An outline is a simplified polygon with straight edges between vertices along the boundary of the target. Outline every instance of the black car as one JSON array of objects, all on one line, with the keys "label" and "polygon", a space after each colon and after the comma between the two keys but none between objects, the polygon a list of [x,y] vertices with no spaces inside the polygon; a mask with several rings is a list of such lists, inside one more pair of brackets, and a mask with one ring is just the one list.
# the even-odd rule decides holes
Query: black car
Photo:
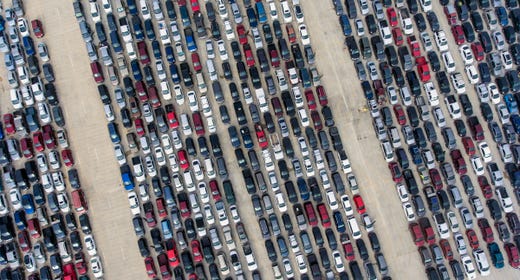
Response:
[{"label": "black car", "polygon": [[428,59],[430,63],[432,71],[436,72],[440,70],[441,66],[441,64],[437,54],[435,51],[429,51],[427,54]]},{"label": "black car", "polygon": [[233,56],[236,61],[241,60],[242,60],[242,54],[240,50],[240,44],[236,41],[232,41],[230,45],[231,45],[232,52]]},{"label": "black car", "polygon": [[470,15],[471,20],[476,32],[480,32],[484,30],[484,27],[483,20],[479,12],[477,11],[472,11]]},{"label": "black car", "polygon": [[350,55],[352,60],[358,60],[360,57],[360,53],[359,48],[355,39],[353,36],[349,36],[345,38],[345,45],[348,47]]},{"label": "black car", "polygon": [[496,199],[488,199],[486,203],[488,207],[492,218],[496,221],[500,220],[502,217],[502,215],[499,203]]},{"label": "black car", "polygon": [[467,116],[471,116],[473,114],[473,110],[472,105],[467,94],[460,94],[459,96],[459,100],[461,104],[463,113]]},{"label": "black car", "polygon": [[492,82],[491,81],[491,74],[489,69],[489,65],[485,62],[483,62],[478,64],[478,69],[480,76],[481,82],[486,83]]},{"label": "black car", "polygon": [[510,46],[509,50],[513,60],[516,65],[519,65],[520,63],[520,44],[516,43],[511,45]]},{"label": "black car", "polygon": [[363,239],[357,239],[356,242],[356,246],[358,249],[359,254],[362,260],[366,261],[369,257],[369,254],[367,248]]},{"label": "black car", "polygon": [[457,131],[457,134],[461,137],[467,136],[466,135],[467,132],[466,127],[464,121],[460,119],[458,119],[454,121],[455,127]]},{"label": "black car", "polygon": [[436,15],[434,11],[428,11],[426,15],[428,21],[431,29],[432,29],[432,31],[436,32],[440,30],[440,26],[437,15]]},{"label": "black car", "polygon": [[483,48],[486,53],[490,53],[493,49],[493,44],[488,32],[486,31],[481,31],[483,32],[479,32],[479,41],[480,41]]},{"label": "black car", "polygon": [[270,25],[268,23],[264,23],[262,26],[262,30],[263,32],[264,38],[267,44],[271,44],[273,41],[273,36]]},{"label": "black car", "polygon": [[[295,63],[297,69],[303,69],[305,66],[305,62],[303,56],[303,55],[299,46],[299,44],[292,44],[291,47],[291,52],[292,52]],[[355,41],[354,42],[355,44]],[[356,46],[357,48],[357,45]]]},{"label": "black car", "polygon": [[419,32],[423,32],[427,28],[426,23],[426,21],[422,13],[418,13],[414,15],[414,19],[416,24],[419,31]]},{"label": "black car", "polygon": [[508,25],[503,28],[503,33],[507,43],[510,44],[514,44],[516,41],[516,34],[515,30],[513,26]]},{"label": "black car", "polygon": [[436,77],[439,87],[441,93],[445,94],[450,93],[450,84],[447,76],[445,72],[443,71],[438,71],[440,72],[436,72]]},{"label": "black car", "polygon": [[385,47],[385,52],[387,59],[388,63],[393,67],[398,66],[399,62],[398,59],[397,52],[394,46],[390,45]]},{"label": "black car", "polygon": [[503,95],[508,94],[510,90],[508,79],[505,77],[496,77],[495,82],[496,83],[499,90]]},{"label": "black car", "polygon": [[402,87],[406,84],[405,83],[404,76],[403,76],[401,68],[398,66],[394,66],[396,67],[392,67],[392,73],[397,86]]},{"label": "black car", "polygon": [[465,22],[463,23],[462,24],[462,28],[465,35],[466,41],[470,43],[475,41],[475,32],[470,22]]},{"label": "black car", "polygon": [[372,34],[376,33],[378,29],[377,24],[375,18],[373,14],[369,14],[365,16],[366,25],[370,34]]}]

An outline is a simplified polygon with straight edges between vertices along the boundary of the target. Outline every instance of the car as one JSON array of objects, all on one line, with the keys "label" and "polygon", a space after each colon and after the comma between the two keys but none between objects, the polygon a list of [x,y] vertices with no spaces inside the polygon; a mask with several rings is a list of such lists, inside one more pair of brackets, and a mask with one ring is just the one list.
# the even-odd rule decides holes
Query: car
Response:
[{"label": "car", "polygon": [[517,246],[512,243],[506,243],[504,246],[504,248],[508,256],[509,263],[511,267],[515,268],[519,268],[520,266],[520,257],[519,252]]},{"label": "car", "polygon": [[477,223],[480,229],[482,235],[482,239],[487,243],[489,244],[493,242],[494,242],[494,237],[493,232],[486,218],[480,218]]}]

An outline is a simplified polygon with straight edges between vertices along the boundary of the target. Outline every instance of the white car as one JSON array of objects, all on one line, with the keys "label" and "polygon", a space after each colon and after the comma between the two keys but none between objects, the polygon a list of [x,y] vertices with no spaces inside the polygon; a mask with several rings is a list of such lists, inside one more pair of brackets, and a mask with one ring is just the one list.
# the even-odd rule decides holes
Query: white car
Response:
[{"label": "white car", "polygon": [[9,204],[8,204],[5,196],[2,192],[0,195],[0,215],[7,215],[5,214],[9,213]]},{"label": "white car", "polygon": [[456,73],[452,73],[450,76],[453,86],[456,92],[459,94],[465,93],[466,89],[466,86],[461,73],[457,72]]},{"label": "white car", "polygon": [[448,44],[445,32],[441,30],[434,33],[434,37],[438,48],[440,52],[443,52],[448,51]]},{"label": "white car", "polygon": [[209,204],[205,204],[204,207],[204,216],[208,225],[213,225],[215,222],[215,218],[213,213],[212,206]]},{"label": "white car", "polygon": [[146,0],[140,0],[140,10],[144,20],[151,19],[151,14],[147,4]]},{"label": "white car", "polygon": [[408,202],[409,200],[409,194],[404,184],[400,183],[396,185],[396,189],[398,194],[398,196],[401,202]]},{"label": "white car", "polygon": [[374,62],[370,61],[367,62],[367,67],[370,77],[370,78],[372,81],[380,79],[379,78],[379,77],[376,65]]},{"label": "white car", "polygon": [[[269,13],[272,21],[273,20],[278,19],[278,15],[276,5],[274,2],[270,2],[269,5]],[[298,22],[300,22],[299,19]]]},{"label": "white car", "polygon": [[144,102],[142,105],[142,110],[145,121],[149,124],[153,122],[154,121],[154,117],[153,110],[151,106],[148,102]]},{"label": "white car", "polygon": [[40,42],[37,47],[38,51],[38,56],[39,54],[40,58],[43,62],[47,62],[50,60],[48,50],[46,44],[42,42]]},{"label": "white car", "polygon": [[50,112],[49,107],[46,102],[38,102],[37,104],[39,117],[42,123],[44,124],[48,124],[52,121]]},{"label": "white car", "polygon": [[335,192],[331,190],[329,190],[326,192],[326,196],[329,208],[334,211],[335,209],[336,211],[339,207],[339,205],[335,196]]},{"label": "white car", "polygon": [[489,102],[489,92],[487,87],[485,83],[480,83],[475,86],[476,91],[481,103],[485,103]]},{"label": "white car", "polygon": [[454,233],[454,242],[458,252],[459,252],[460,255],[463,255],[467,253],[467,250],[466,243],[465,243],[463,235],[460,233]]},{"label": "white car", "polygon": [[176,42],[175,45],[175,49],[177,53],[177,57],[178,61],[183,62],[186,60],[186,56],[183,49],[183,44],[180,42]]},{"label": "white car", "polygon": [[361,14],[364,15],[368,14],[370,12],[368,2],[367,0],[358,0],[359,2],[359,7],[361,11]]},{"label": "white car", "polygon": [[445,239],[449,238],[450,234],[448,226],[442,213],[438,213],[433,215],[433,219],[436,225],[438,233],[440,237],[440,238]]},{"label": "white car", "polygon": [[192,165],[194,174],[195,174],[195,178],[199,181],[203,180],[204,178],[204,173],[203,173],[201,165],[199,160],[197,159],[196,159],[192,161]]},{"label": "white car", "polygon": [[99,12],[99,8],[97,2],[89,2],[90,6],[90,12],[92,19],[95,23],[100,22],[101,22],[101,16]]},{"label": "white car", "polygon": [[345,212],[346,216],[350,216],[354,213],[352,205],[348,195],[344,195],[340,197],[342,204],[342,205]]},{"label": "white car", "polygon": [[139,215],[141,211],[140,212],[140,207],[139,200],[137,195],[134,191],[130,191],[127,195],[128,195],[128,199],[130,207],[131,213],[134,215]]},{"label": "white car", "polygon": [[440,107],[434,107],[433,112],[433,114],[435,118],[436,122],[440,129],[446,126],[446,120],[442,111]]},{"label": "white car", "polygon": [[284,23],[288,23],[292,22],[292,17],[288,2],[289,1],[281,1],[280,4],[284,21]]},{"label": "white car", "polygon": [[229,20],[225,20],[224,23],[224,29],[226,36],[227,40],[231,40],[235,39],[235,34],[232,26]]},{"label": "white car", "polygon": [[308,32],[308,30],[305,24],[300,24],[298,27],[298,28],[300,32],[302,43],[305,46],[310,45],[311,42],[310,39]]},{"label": "white car", "polygon": [[183,105],[184,103],[184,94],[183,94],[181,85],[177,84],[173,86],[175,87],[174,88],[176,103],[179,105]]},{"label": "white car", "polygon": [[454,95],[447,95],[445,98],[445,102],[447,106],[450,116],[454,119],[458,119],[462,117],[460,106],[457,101]]},{"label": "white car", "polygon": [[121,166],[127,163],[127,162],[124,150],[122,146],[123,145],[117,144],[115,145],[114,146],[114,150],[116,159],[118,162],[120,166]]},{"label": "white car", "polygon": [[476,271],[473,263],[471,259],[467,254],[463,254],[461,257],[461,261],[465,271],[466,275],[468,278],[469,279],[475,279],[476,277]]},{"label": "white car", "polygon": [[469,65],[465,67],[465,71],[469,80],[471,84],[477,84],[480,80],[479,75],[474,65]]},{"label": "white car", "polygon": [[459,232],[460,228],[459,223],[457,219],[456,214],[452,211],[448,211],[446,214],[446,219],[448,222],[450,226],[450,230],[454,233]]},{"label": "white car", "polygon": [[379,22],[380,26],[380,30],[381,36],[383,39],[384,46],[385,45],[389,45],[393,43],[393,40],[389,25],[388,26],[388,22],[385,20],[383,20]]},{"label": "white car", "polygon": [[146,172],[149,177],[153,177],[157,175],[157,171],[155,165],[155,161],[154,161],[152,156],[151,155],[147,155],[145,158],[145,162]]},{"label": "white car", "polygon": [[219,54],[221,61],[227,61],[229,58],[225,45],[225,42],[223,40],[219,40],[218,42],[217,40],[217,45],[219,53]]},{"label": "white car", "polygon": [[298,111],[298,115],[300,119],[300,123],[301,123],[303,127],[308,127],[310,124],[309,118],[305,109],[303,108]]},{"label": "white car", "polygon": [[188,102],[191,112],[195,112],[199,111],[199,107],[195,91],[191,91],[187,92],[187,94]]},{"label": "white car", "polygon": [[474,60],[474,57],[470,47],[466,44],[459,46],[459,51],[463,60],[465,65],[469,65],[473,64]]},{"label": "white car", "polygon": [[472,166],[474,171],[477,176],[484,175],[485,170],[480,157],[476,155],[474,155],[470,158],[471,164]]},{"label": "white car", "polygon": [[22,208],[21,197],[20,191],[16,187],[9,190],[9,198],[11,202],[11,204],[14,210],[19,210]]},{"label": "white car", "polygon": [[492,35],[492,37],[493,37],[496,49],[500,51],[504,50],[506,46],[504,36],[501,31],[494,31]]},{"label": "white car", "polygon": [[95,256],[97,253],[96,245],[94,239],[92,235],[87,235],[85,236],[84,237],[84,243],[87,249],[88,254],[91,256]]},{"label": "white car", "polygon": [[302,274],[308,273],[307,272],[308,270],[307,265],[305,259],[305,257],[301,254],[297,254],[295,257],[296,263],[298,267],[299,272]]},{"label": "white car", "polygon": [[199,195],[201,202],[205,204],[209,203],[210,198],[209,195],[205,182],[200,182],[197,187]]},{"label": "white car", "polygon": [[403,8],[401,8],[400,10],[399,8],[399,13],[401,24],[402,29],[403,27],[403,33],[406,35],[410,35],[414,33],[414,30],[412,20],[409,14],[407,9]]},{"label": "white car", "polygon": [[61,192],[57,194],[57,200],[59,208],[62,213],[69,213],[70,211],[70,204],[68,200],[67,194],[65,192]]},{"label": "white car", "polygon": [[391,105],[394,105],[398,103],[398,95],[396,90],[394,86],[390,85],[386,87],[386,92],[388,96],[388,99]]},{"label": "white car", "polygon": [[505,70],[509,70],[513,68],[513,60],[511,55],[509,51],[505,50],[506,51],[502,51],[500,56]]},{"label": "white car", "polygon": [[91,270],[94,276],[94,277],[99,278],[103,277],[104,273],[103,274],[103,269],[101,263],[101,262],[97,256],[93,256],[89,261]]},{"label": "white car", "polygon": [[179,31],[177,23],[174,21],[170,21],[170,29],[172,37],[175,42],[181,42],[182,38],[181,39],[180,31]]},{"label": "white car", "polygon": [[478,145],[480,153],[485,163],[488,163],[492,161],[492,155],[491,150],[487,143],[485,142],[480,142]]},{"label": "white car", "polygon": [[48,152],[48,161],[50,166],[52,170],[57,170],[61,168],[60,157],[57,151],[55,150]]},{"label": "white car", "polygon": [[441,56],[444,64],[446,68],[446,72],[448,73],[452,73],[456,70],[455,59],[454,61],[452,54],[448,51],[444,51]]},{"label": "white car", "polygon": [[427,52],[433,50],[432,42],[430,37],[428,33],[429,32],[422,32],[420,35],[421,41],[423,45],[424,50]]},{"label": "white car", "polygon": [[230,205],[229,208],[230,213],[232,218],[235,223],[235,224],[241,221],[240,216],[237,209],[236,205]]},{"label": "white car", "polygon": [[164,166],[166,164],[166,160],[165,155],[163,151],[162,147],[159,146],[154,148],[154,155],[158,165],[160,166]]},{"label": "white car", "polygon": [[342,260],[340,252],[338,250],[334,250],[332,253],[332,258],[334,261],[336,272],[340,273],[345,271],[345,266]]},{"label": "white car", "polygon": [[482,249],[479,248],[473,251],[473,256],[476,262],[478,271],[482,276],[486,276],[490,275],[490,265],[488,261],[487,257],[485,253]]},{"label": "white car", "polygon": [[491,100],[493,104],[497,104],[500,103],[501,100],[500,93],[496,84],[492,82],[487,84],[488,90]]},{"label": "white car", "polygon": [[179,167],[175,153],[171,153],[173,154],[168,155],[168,162],[172,171],[173,172],[177,172],[179,171]]},{"label": "white car", "polygon": [[496,105],[496,110],[498,114],[500,121],[503,124],[505,124],[510,122],[510,114],[508,110],[506,105],[502,103],[500,103]]},{"label": "white car", "polygon": [[30,35],[29,30],[29,26],[27,20],[24,18],[18,18],[16,22],[17,22],[17,26],[20,33],[21,37],[25,37]]},{"label": "white car", "polygon": [[403,210],[406,218],[408,222],[414,221],[416,218],[413,207],[412,206],[410,202],[406,202],[402,204]]},{"label": "white car", "polygon": [[357,35],[361,37],[365,35],[365,31],[363,23],[364,22],[360,19],[356,19],[354,24],[356,28],[357,34]]}]

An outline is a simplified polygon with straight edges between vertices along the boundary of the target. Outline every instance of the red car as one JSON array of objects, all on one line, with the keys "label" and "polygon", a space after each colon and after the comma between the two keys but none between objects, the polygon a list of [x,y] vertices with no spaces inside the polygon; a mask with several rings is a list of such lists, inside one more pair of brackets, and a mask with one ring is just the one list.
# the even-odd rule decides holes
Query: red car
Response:
[{"label": "red car", "polygon": [[41,38],[44,36],[44,32],[41,21],[37,19],[31,21],[31,25],[33,30],[33,32],[37,38]]},{"label": "red car", "polygon": [[76,280],[77,278],[76,271],[75,273],[74,265],[71,263],[66,263],[68,264],[64,264],[62,268],[63,273],[62,277],[63,277],[62,279],[72,280]]},{"label": "red car", "polygon": [[163,280],[171,280],[171,273],[169,269],[169,265],[167,257],[165,253],[163,253],[157,256],[157,260],[159,265],[159,270],[161,274]]},{"label": "red car", "polygon": [[18,233],[18,239],[17,237],[19,248],[25,253],[29,252],[31,249],[31,245],[29,236],[27,232],[28,231],[23,230]]},{"label": "red car", "polygon": [[242,45],[246,44],[248,40],[245,28],[242,24],[237,24],[236,30],[239,38],[239,43]]},{"label": "red car", "polygon": [[255,64],[255,62],[254,58],[253,53],[249,45],[250,44],[245,44],[244,46],[243,44],[243,48],[246,59],[247,66],[250,67],[254,66]]},{"label": "red car", "polygon": [[479,243],[478,238],[474,230],[473,229],[469,229],[466,231],[466,235],[468,239],[470,247],[475,250],[476,249],[479,247]]},{"label": "red car", "polygon": [[41,236],[41,232],[39,222],[37,218],[32,218],[27,221],[27,226],[29,233],[32,238],[37,239]]},{"label": "red car", "polygon": [[42,127],[43,133],[43,139],[47,148],[51,150],[55,148],[56,148],[56,142],[53,129],[51,125],[46,125]]},{"label": "red car", "polygon": [[312,89],[309,89],[304,92],[307,101],[307,105],[310,111],[316,109],[317,105],[315,99]]},{"label": "red car", "polygon": [[345,255],[344,255],[346,260],[349,261],[351,261],[355,259],[355,254],[354,249],[352,244],[349,239],[349,241],[347,241],[342,244]]},{"label": "red car", "polygon": [[200,113],[201,112],[195,112],[192,114],[192,118],[195,130],[197,135],[200,136],[204,135],[205,133],[205,131]]},{"label": "red car", "polygon": [[101,67],[98,61],[95,61],[90,63],[90,66],[95,82],[99,84],[104,82],[104,78]]},{"label": "red car", "polygon": [[143,102],[147,102],[148,100],[148,95],[146,89],[145,83],[142,81],[137,81],[135,84],[135,89],[139,98],[140,101]]},{"label": "red car", "polygon": [[323,129],[323,124],[319,113],[315,110],[311,110],[311,118],[313,122],[314,126],[314,129],[317,131],[319,131]]},{"label": "red car", "polygon": [[326,205],[323,203],[317,205],[317,209],[321,219],[322,225],[324,228],[328,228],[331,226],[331,222],[327,209]]},{"label": "red car", "polygon": [[308,219],[309,225],[313,227],[317,225],[318,223],[318,222],[315,211],[313,207],[312,202],[306,202],[304,205],[305,211]]},{"label": "red car", "polygon": [[388,164],[388,168],[390,169],[392,176],[394,182],[398,183],[402,181],[402,173],[397,163],[395,162],[391,162],[389,163]]},{"label": "red car", "polygon": [[221,200],[221,194],[219,190],[217,181],[215,180],[211,180],[209,183],[210,191],[211,189],[211,194],[214,200],[216,201]]},{"label": "red car", "polygon": [[187,154],[185,150],[179,150],[177,153],[178,160],[180,164],[180,165],[183,170],[184,171],[189,168],[190,164],[188,160],[188,158]]},{"label": "red car", "polygon": [[198,240],[195,240],[191,241],[191,246],[192,250],[193,260],[197,263],[198,263],[202,262],[203,258],[203,257],[199,241]]},{"label": "red car", "polygon": [[286,26],[286,29],[289,41],[291,44],[296,42],[296,34],[294,28],[292,24],[288,23]]},{"label": "red car", "polygon": [[202,67],[198,53],[195,52],[191,54],[192,63],[193,67],[196,72],[200,72],[202,71]]},{"label": "red car", "polygon": [[189,208],[187,198],[185,194],[184,193],[183,199],[179,199],[179,208],[181,213],[181,217],[184,218],[188,218],[191,214],[191,212]]},{"label": "red car", "polygon": [[61,151],[61,155],[63,163],[68,167],[72,167],[74,164],[74,159],[72,153],[70,149],[65,149]]},{"label": "red car", "polygon": [[440,174],[438,170],[434,168],[433,168],[429,170],[429,173],[432,183],[436,190],[441,190],[443,187],[443,183]]},{"label": "red car", "polygon": [[511,243],[508,243],[504,245],[504,248],[508,256],[509,262],[510,265],[514,268],[518,269],[520,266],[520,257],[518,249],[515,245]]},{"label": "red car", "polygon": [[255,123],[255,130],[259,145],[262,149],[264,149],[268,147],[268,142],[261,124],[257,123],[256,125]]},{"label": "red car", "polygon": [[172,104],[169,104],[165,106],[166,112],[166,117],[169,128],[172,129],[177,128],[179,125],[174,108]]},{"label": "red car", "polygon": [[150,64],[151,61],[149,56],[145,41],[141,41],[137,43],[137,47],[139,56],[140,63],[144,65],[146,65]]},{"label": "red car", "polygon": [[478,225],[481,231],[482,237],[485,242],[489,244],[490,243],[494,242],[494,237],[492,229],[489,224],[486,218],[481,218],[479,219],[478,220]]},{"label": "red car", "polygon": [[493,195],[493,192],[491,187],[486,177],[484,176],[478,176],[478,182],[480,187],[483,194],[486,199],[490,199]]},{"label": "red car", "polygon": [[273,44],[269,45],[273,47],[269,48],[269,53],[271,64],[273,68],[278,68],[280,65],[280,60],[277,49],[276,48]]},{"label": "red car", "polygon": [[354,195],[353,199],[355,203],[357,210],[357,211],[360,215],[365,213],[366,211],[366,210],[363,199],[362,198],[360,195]]},{"label": "red car", "polygon": [[448,240],[444,239],[441,239],[439,243],[440,246],[443,252],[445,258],[449,261],[453,260],[454,256],[454,255]]},{"label": "red car", "polygon": [[450,155],[451,157],[455,168],[460,175],[462,175],[466,174],[467,170],[467,167],[464,158],[463,158],[460,150],[459,149],[455,149],[450,152]]},{"label": "red car", "polygon": [[400,28],[398,27],[396,27],[392,29],[392,34],[394,41],[397,46],[401,46],[402,45],[404,41],[402,32]]},{"label": "red car", "polygon": [[478,61],[482,61],[484,58],[484,50],[480,42],[478,41],[477,41],[472,44],[471,43],[471,48],[475,58]]},{"label": "red car", "polygon": [[45,148],[44,145],[43,137],[41,132],[35,132],[33,135],[33,147],[37,152],[41,152],[44,151]]},{"label": "red car", "polygon": [[156,201],[157,208],[157,212],[159,216],[159,217],[163,218],[167,216],[168,214],[165,206],[165,202],[163,198],[157,198]]},{"label": "red car", "polygon": [[193,13],[198,12],[200,12],[200,6],[198,2],[198,0],[191,0],[191,8]]},{"label": "red car", "polygon": [[162,105],[161,104],[159,97],[157,93],[157,88],[154,86],[150,86],[148,89],[148,96],[150,100],[151,104],[154,109],[158,108]]},{"label": "red car", "polygon": [[154,205],[150,202],[148,202],[143,204],[143,208],[145,213],[145,219],[147,223],[147,225],[151,228],[155,227],[157,223],[156,221],[155,214],[153,206]]},{"label": "red car", "polygon": [[321,86],[317,86],[316,89],[318,96],[319,101],[321,106],[325,106],[329,104],[328,103],[327,95],[324,88],[320,85]]},{"label": "red car", "polygon": [[397,13],[393,7],[391,7],[386,10],[387,14],[387,17],[391,27],[394,27],[398,25]]},{"label": "red car", "polygon": [[79,275],[86,275],[87,273],[87,266],[85,261],[84,254],[81,252],[79,252],[74,254],[74,265],[76,270]]},{"label": "red car", "polygon": [[461,26],[462,25],[455,25],[451,27],[451,30],[454,37],[455,41],[457,44],[457,45],[461,45],[465,43],[465,38],[463,30]]},{"label": "red car", "polygon": [[12,114],[4,114],[3,119],[5,129],[8,135],[12,135],[15,134],[16,130],[14,122],[14,118]]},{"label": "red car", "polygon": [[149,278],[154,279],[157,277],[156,270],[154,263],[153,258],[149,256],[144,259],[144,262],[147,274]]},{"label": "red car", "polygon": [[165,245],[166,245],[167,255],[170,266],[171,267],[175,268],[176,267],[180,264],[180,259],[179,261],[176,245],[174,240],[170,238],[171,239],[166,240]]},{"label": "red car", "polygon": [[469,136],[468,138],[467,136],[462,138],[462,142],[465,149],[466,153],[470,156],[474,155],[476,151],[475,148],[475,146],[473,141]]},{"label": "red car", "polygon": [[405,115],[403,107],[399,104],[395,104],[397,105],[394,105],[393,110],[397,120],[400,125],[405,125],[406,123],[406,115]]},{"label": "red car", "polygon": [[409,229],[415,244],[415,245],[419,247],[424,245],[425,241],[424,242],[424,237],[420,227],[418,223],[414,222],[413,222],[409,224]]},{"label": "red car", "polygon": [[30,138],[24,138],[20,139],[20,146],[22,153],[25,158],[30,159],[34,157],[33,148],[32,142]]},{"label": "red car", "polygon": [[416,58],[416,62],[418,70],[418,72],[422,82],[428,82],[431,78],[430,70],[428,64],[426,60],[423,56]]},{"label": "red car", "polygon": [[407,39],[411,53],[414,58],[417,58],[421,56],[420,47],[420,45],[415,36],[416,35],[410,35]]},{"label": "red car", "polygon": [[142,119],[139,118],[134,121],[134,124],[137,135],[141,137],[145,135],[146,132],[145,131]]}]

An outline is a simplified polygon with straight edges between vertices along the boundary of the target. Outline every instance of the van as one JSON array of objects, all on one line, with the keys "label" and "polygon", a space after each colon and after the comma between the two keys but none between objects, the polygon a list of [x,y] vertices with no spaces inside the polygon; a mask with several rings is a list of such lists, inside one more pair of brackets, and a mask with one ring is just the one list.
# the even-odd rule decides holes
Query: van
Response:
[{"label": "van", "polygon": [[367,59],[371,57],[372,53],[369,40],[367,37],[361,37],[359,41],[359,45],[364,59]]},{"label": "van", "polygon": [[385,259],[383,254],[381,253],[377,253],[375,256],[378,267],[381,274],[382,275],[384,276],[388,274],[388,266]]},{"label": "van", "polygon": [[190,125],[189,119],[187,114],[181,114],[181,116],[180,117],[182,130],[185,136],[188,136],[192,134],[192,129]]},{"label": "van", "polygon": [[395,127],[390,127],[388,131],[388,136],[389,134],[390,141],[394,149],[395,148],[401,147],[401,141],[399,133],[397,128]]},{"label": "van", "polygon": [[266,219],[262,217],[262,218],[259,219],[259,224],[261,232],[262,235],[264,239],[269,239],[271,234],[268,226],[267,221]]},{"label": "van", "polygon": [[203,73],[200,72],[196,74],[196,79],[198,88],[200,93],[203,94],[207,92],[207,86],[204,78]]},{"label": "van", "polygon": [[215,68],[214,61],[212,59],[208,59],[206,62],[207,66],[207,70],[211,81],[215,81],[218,80],[218,76],[217,72]]},{"label": "van", "polygon": [[349,216],[347,219],[348,225],[351,233],[354,239],[356,240],[361,238],[361,232],[358,224],[354,216]]},{"label": "van", "polygon": [[61,258],[64,262],[68,262],[72,260],[72,258],[70,254],[70,249],[65,240],[61,241],[58,244],[59,253]]},{"label": "van", "polygon": [[208,178],[212,179],[216,177],[216,175],[213,164],[212,160],[210,158],[206,158],[205,160],[204,158],[204,163],[206,174]]},{"label": "van", "polygon": [[431,255],[429,251],[426,247],[422,246],[419,248],[419,252],[421,256],[422,261],[425,266],[429,266],[433,261]]},{"label": "van", "polygon": [[462,207],[463,206],[463,202],[461,194],[459,190],[456,186],[452,185],[453,186],[449,186],[449,190],[451,195],[452,201],[452,202],[455,206],[458,209]]},{"label": "van", "polygon": [[84,20],[83,9],[81,2],[78,0],[74,2],[73,3],[73,7],[75,16],[78,21],[83,20]]},{"label": "van", "polygon": [[380,117],[378,117],[374,119],[373,124],[376,134],[377,135],[379,140],[386,140],[387,136],[387,134],[383,121]]},{"label": "van", "polygon": [[85,42],[90,42],[92,41],[92,37],[91,35],[92,33],[88,25],[85,21],[80,21],[79,23],[80,31]]},{"label": "van", "polygon": [[81,190],[76,190],[71,193],[72,198],[72,202],[75,209],[78,214],[80,214],[85,213],[88,209],[88,208],[84,195],[83,191],[80,189]]},{"label": "van", "polygon": [[388,140],[383,140],[381,143],[381,148],[386,161],[389,162],[393,161],[394,159],[394,154],[392,146]]},{"label": "van", "polygon": [[263,175],[261,171],[259,171],[255,173],[256,181],[257,184],[259,189],[263,192],[265,192],[267,190],[267,186]]}]

